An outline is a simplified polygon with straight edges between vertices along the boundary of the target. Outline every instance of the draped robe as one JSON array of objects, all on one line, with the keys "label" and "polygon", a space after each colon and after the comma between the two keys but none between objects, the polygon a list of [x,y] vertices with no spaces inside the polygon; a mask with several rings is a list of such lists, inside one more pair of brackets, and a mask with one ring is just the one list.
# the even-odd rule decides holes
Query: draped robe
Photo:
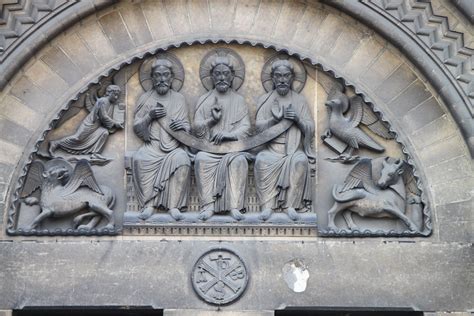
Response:
[{"label": "draped robe", "polygon": [[96,103],[89,114],[84,119],[77,130],[74,134],[55,141],[57,147],[73,154],[87,154],[100,153],[102,150],[106,142],[109,135],[113,130],[116,122],[113,118],[114,104],[111,104],[107,96],[97,99]]},{"label": "draped robe", "polygon": [[[200,152],[196,155],[195,162],[195,170],[201,207],[203,211],[210,209],[216,213],[220,213],[234,209],[240,210],[244,208],[244,204],[248,166],[245,153],[231,153],[223,155],[204,152]],[[222,98],[216,90],[212,90],[199,98],[194,117],[195,125],[194,129],[196,136],[210,141],[214,135],[222,131],[231,133],[239,140],[247,137],[250,129],[249,113],[243,97],[231,90],[226,93],[226,97]],[[216,125],[209,128],[204,122],[212,117],[211,111],[214,105],[216,97],[222,108],[222,116]]]},{"label": "draped robe", "polygon": [[257,193],[261,206],[268,207],[275,209],[292,207],[296,209],[301,209],[311,204],[312,200],[309,161],[314,159],[311,146],[315,128],[311,113],[304,97],[291,90],[283,98],[274,90],[260,97],[257,108],[256,120],[257,132],[264,130],[277,123],[272,114],[272,108],[277,100],[278,105],[286,107],[290,104],[299,118],[299,124],[295,123],[286,131],[268,143],[265,148],[257,155],[254,170]]},{"label": "draped robe", "polygon": [[158,122],[150,117],[149,112],[157,106],[157,102],[161,103],[166,110],[166,116],[160,119],[163,124],[170,124],[172,119],[181,119],[190,127],[184,96],[172,90],[162,97],[154,89],[141,95],[137,103],[134,120],[134,130],[137,136],[145,142],[132,157],[132,167],[133,183],[139,204],[142,208],[149,203],[156,207],[162,207],[166,209],[175,208],[179,209],[187,206],[188,192],[188,185],[182,186],[173,183],[173,177],[177,169],[184,166],[190,168],[191,163],[184,146],[163,129]]}]

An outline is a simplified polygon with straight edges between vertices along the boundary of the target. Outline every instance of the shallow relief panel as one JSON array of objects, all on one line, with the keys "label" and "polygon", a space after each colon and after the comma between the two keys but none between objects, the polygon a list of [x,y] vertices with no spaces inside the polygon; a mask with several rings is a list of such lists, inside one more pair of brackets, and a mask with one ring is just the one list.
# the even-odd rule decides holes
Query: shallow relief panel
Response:
[{"label": "shallow relief panel", "polygon": [[33,157],[27,173],[20,179],[19,188],[10,212],[10,234],[129,234],[136,235],[159,234],[277,235],[296,236],[404,236],[427,235],[431,232],[430,214],[408,155],[396,139],[396,133],[364,96],[358,94],[322,67],[272,49],[233,44],[205,44],[172,49],[147,56],[117,70],[81,95],[59,117]]}]

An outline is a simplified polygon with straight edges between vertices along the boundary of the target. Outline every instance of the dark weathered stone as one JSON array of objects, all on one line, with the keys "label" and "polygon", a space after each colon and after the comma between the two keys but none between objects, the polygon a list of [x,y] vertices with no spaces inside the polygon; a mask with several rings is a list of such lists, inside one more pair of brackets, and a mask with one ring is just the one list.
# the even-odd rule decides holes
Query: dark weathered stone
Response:
[{"label": "dark weathered stone", "polygon": [[104,30],[105,34],[109,37],[111,43],[117,53],[122,53],[133,48],[134,44],[132,40],[127,32],[125,25],[123,24],[121,16],[119,12],[113,11],[100,18],[99,22]]},{"label": "dark weathered stone", "polygon": [[[0,244],[2,259],[0,305],[16,309],[28,306],[150,306],[167,309],[194,309],[207,310],[211,307],[195,295],[189,278],[195,261],[206,251],[213,248],[227,248],[237,253],[244,260],[249,272],[249,286],[243,296],[232,305],[221,307],[222,311],[255,310],[274,310],[292,306],[325,306],[350,308],[393,307],[420,310],[469,310],[473,305],[474,290],[471,283],[474,278],[470,265],[474,259],[471,245],[418,242],[412,243],[363,241],[359,240],[346,242],[327,240],[323,242],[305,239],[304,243],[295,243],[288,241],[202,241],[163,239],[164,240],[128,241],[46,242],[36,243],[5,242]],[[281,272],[285,264],[293,258],[304,258],[310,277],[305,291],[299,294],[289,290]],[[132,289],[149,289],[146,291],[136,291]]]},{"label": "dark weathered stone", "polygon": [[49,67],[55,71],[70,85],[72,85],[81,79],[84,72],[71,61],[68,56],[64,54],[64,52],[57,47],[51,47],[46,54],[41,57],[41,58]]},{"label": "dark weathered stone", "polygon": [[412,70],[406,65],[402,64],[387,78],[374,90],[377,95],[383,100],[387,102],[396,96],[413,82],[416,78],[416,77]]}]

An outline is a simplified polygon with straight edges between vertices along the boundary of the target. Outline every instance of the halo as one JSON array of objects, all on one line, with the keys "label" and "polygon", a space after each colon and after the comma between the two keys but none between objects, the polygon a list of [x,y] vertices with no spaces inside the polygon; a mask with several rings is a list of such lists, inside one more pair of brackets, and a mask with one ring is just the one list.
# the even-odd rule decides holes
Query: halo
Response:
[{"label": "halo", "polygon": [[147,91],[151,90],[153,88],[153,84],[151,76],[151,69],[153,62],[157,59],[165,59],[172,63],[172,69],[174,77],[171,83],[171,88],[175,91],[179,91],[182,87],[184,82],[185,76],[184,68],[183,66],[177,57],[170,53],[159,53],[143,61],[139,69],[139,77],[140,83],[144,90]]},{"label": "halo", "polygon": [[294,80],[292,85],[292,89],[298,93],[302,91],[305,85],[306,80],[307,76],[306,69],[301,61],[293,57],[289,56],[285,54],[278,53],[270,57],[265,63],[262,69],[261,76],[261,81],[264,88],[266,92],[273,90],[273,82],[271,76],[271,66],[275,61],[280,60],[286,60],[290,61],[294,68],[295,75]]},{"label": "halo", "polygon": [[229,58],[233,66],[234,72],[234,79],[232,85],[233,90],[238,90],[244,82],[245,74],[245,65],[242,59],[236,52],[231,49],[227,48],[217,48],[212,50],[205,55],[201,61],[199,73],[201,81],[203,85],[208,91],[214,88],[214,86],[210,72],[211,72],[211,65],[213,60],[217,57],[225,57]]}]

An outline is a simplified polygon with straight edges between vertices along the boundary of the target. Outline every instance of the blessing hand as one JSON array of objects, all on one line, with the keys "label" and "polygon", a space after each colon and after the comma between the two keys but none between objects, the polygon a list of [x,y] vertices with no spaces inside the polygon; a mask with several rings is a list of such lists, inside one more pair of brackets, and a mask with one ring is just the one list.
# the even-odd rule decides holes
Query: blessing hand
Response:
[{"label": "blessing hand", "polygon": [[277,99],[275,99],[273,105],[271,109],[271,112],[275,120],[280,121],[283,117],[283,107],[282,107]]},{"label": "blessing hand", "polygon": [[151,109],[149,113],[150,117],[154,119],[158,119],[163,117],[166,116],[166,110],[162,104],[161,103],[157,103],[157,105],[155,108]]},{"label": "blessing hand", "polygon": [[217,123],[222,117],[222,108],[218,103],[217,97],[215,97],[213,107],[212,105],[211,113],[214,123]]}]

